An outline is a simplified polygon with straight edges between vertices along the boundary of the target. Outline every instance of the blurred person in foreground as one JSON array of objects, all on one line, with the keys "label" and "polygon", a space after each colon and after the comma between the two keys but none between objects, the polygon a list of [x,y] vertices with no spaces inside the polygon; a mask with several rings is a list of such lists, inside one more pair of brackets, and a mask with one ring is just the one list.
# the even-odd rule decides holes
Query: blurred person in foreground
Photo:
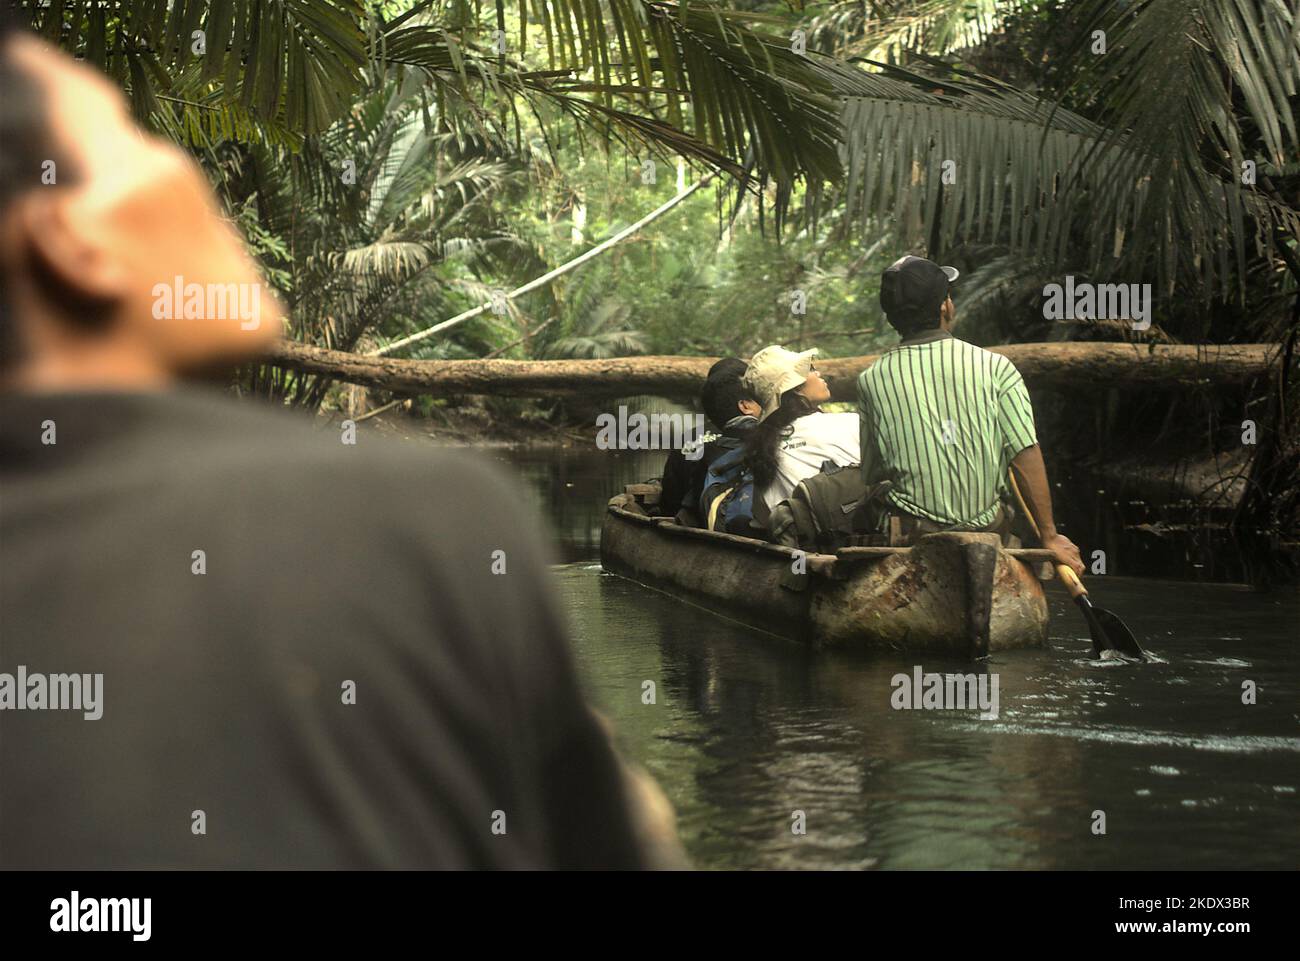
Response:
[{"label": "blurred person in foreground", "polygon": [[547,581],[545,552],[514,491],[494,470],[460,453],[392,448],[365,434],[351,444],[289,416],[185,384],[265,354],[282,330],[282,313],[196,165],[177,148],[135,127],[119,91],[98,74],[19,29],[8,7],[0,7],[0,772],[0,869],[207,868],[632,868],[681,863],[657,794],[624,773],[597,718],[585,707]]}]

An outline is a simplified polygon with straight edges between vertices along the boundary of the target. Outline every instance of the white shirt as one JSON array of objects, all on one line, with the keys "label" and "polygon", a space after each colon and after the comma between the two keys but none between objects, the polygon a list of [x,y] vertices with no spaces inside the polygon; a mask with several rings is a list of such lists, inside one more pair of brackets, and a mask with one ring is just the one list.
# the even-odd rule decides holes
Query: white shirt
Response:
[{"label": "white shirt", "polygon": [[782,439],[777,455],[777,473],[773,481],[763,493],[763,498],[769,510],[789,497],[798,483],[818,473],[825,461],[829,460],[842,468],[860,464],[859,422],[857,413],[830,413],[816,412],[799,418],[792,423],[793,432]]}]

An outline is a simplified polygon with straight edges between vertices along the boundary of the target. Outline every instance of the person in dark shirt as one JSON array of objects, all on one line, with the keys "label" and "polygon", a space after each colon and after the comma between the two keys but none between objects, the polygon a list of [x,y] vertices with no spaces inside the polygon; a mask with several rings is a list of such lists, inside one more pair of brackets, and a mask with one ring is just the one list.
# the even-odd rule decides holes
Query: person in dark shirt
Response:
[{"label": "person in dark shirt", "polygon": [[[497,469],[456,452],[396,447],[188,385],[198,374],[255,358],[277,339],[283,316],[197,167],[178,149],[133,127],[120,92],[102,77],[32,37],[0,27],[0,433],[0,869],[263,868],[636,868],[653,865],[628,779],[600,723],[584,704],[550,589],[542,540]],[[255,312],[163,305],[174,283],[258,290]]]},{"label": "person in dark shirt", "polygon": [[675,517],[692,526],[698,526],[698,503],[710,464],[725,452],[738,446],[748,431],[757,424],[760,405],[741,381],[748,366],[743,359],[728,356],[711,366],[701,393],[701,407],[716,429],[689,442],[680,450],[670,452],[664,465],[657,515]]}]

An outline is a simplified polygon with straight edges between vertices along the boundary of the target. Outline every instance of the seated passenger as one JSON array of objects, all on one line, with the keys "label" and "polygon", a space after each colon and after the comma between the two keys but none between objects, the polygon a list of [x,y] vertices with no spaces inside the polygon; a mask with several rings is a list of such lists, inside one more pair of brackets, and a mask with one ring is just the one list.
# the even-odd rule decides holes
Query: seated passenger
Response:
[{"label": "seated passenger", "polygon": [[855,413],[824,413],[818,406],[830,399],[829,389],[812,364],[816,349],[797,353],[773,344],[753,356],[744,380],[762,407],[758,425],[745,441],[746,461],[758,493],[755,514],[770,514],[771,509],[789,496],[799,482],[820,472],[824,466],[847,467],[859,464],[859,423]]},{"label": "seated passenger", "polygon": [[717,361],[710,370],[701,392],[701,406],[715,429],[687,443],[681,450],[670,452],[664,467],[660,497],[655,513],[661,516],[677,516],[679,521],[690,526],[700,526],[701,522],[694,509],[699,501],[708,467],[722,454],[740,446],[746,433],[756,425],[760,407],[750,391],[741,382],[747,367],[746,362],[734,356]]}]

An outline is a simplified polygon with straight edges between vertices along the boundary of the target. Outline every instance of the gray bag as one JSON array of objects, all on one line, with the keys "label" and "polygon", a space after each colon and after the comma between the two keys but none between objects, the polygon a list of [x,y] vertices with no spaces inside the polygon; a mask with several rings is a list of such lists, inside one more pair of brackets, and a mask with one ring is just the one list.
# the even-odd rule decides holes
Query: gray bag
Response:
[{"label": "gray bag", "polygon": [[840,548],[865,539],[879,529],[885,505],[884,494],[892,485],[887,481],[867,489],[858,466],[842,467],[827,461],[819,473],[799,483],[789,497],[774,508],[769,523],[769,538],[775,543],[816,553],[832,553]]}]

